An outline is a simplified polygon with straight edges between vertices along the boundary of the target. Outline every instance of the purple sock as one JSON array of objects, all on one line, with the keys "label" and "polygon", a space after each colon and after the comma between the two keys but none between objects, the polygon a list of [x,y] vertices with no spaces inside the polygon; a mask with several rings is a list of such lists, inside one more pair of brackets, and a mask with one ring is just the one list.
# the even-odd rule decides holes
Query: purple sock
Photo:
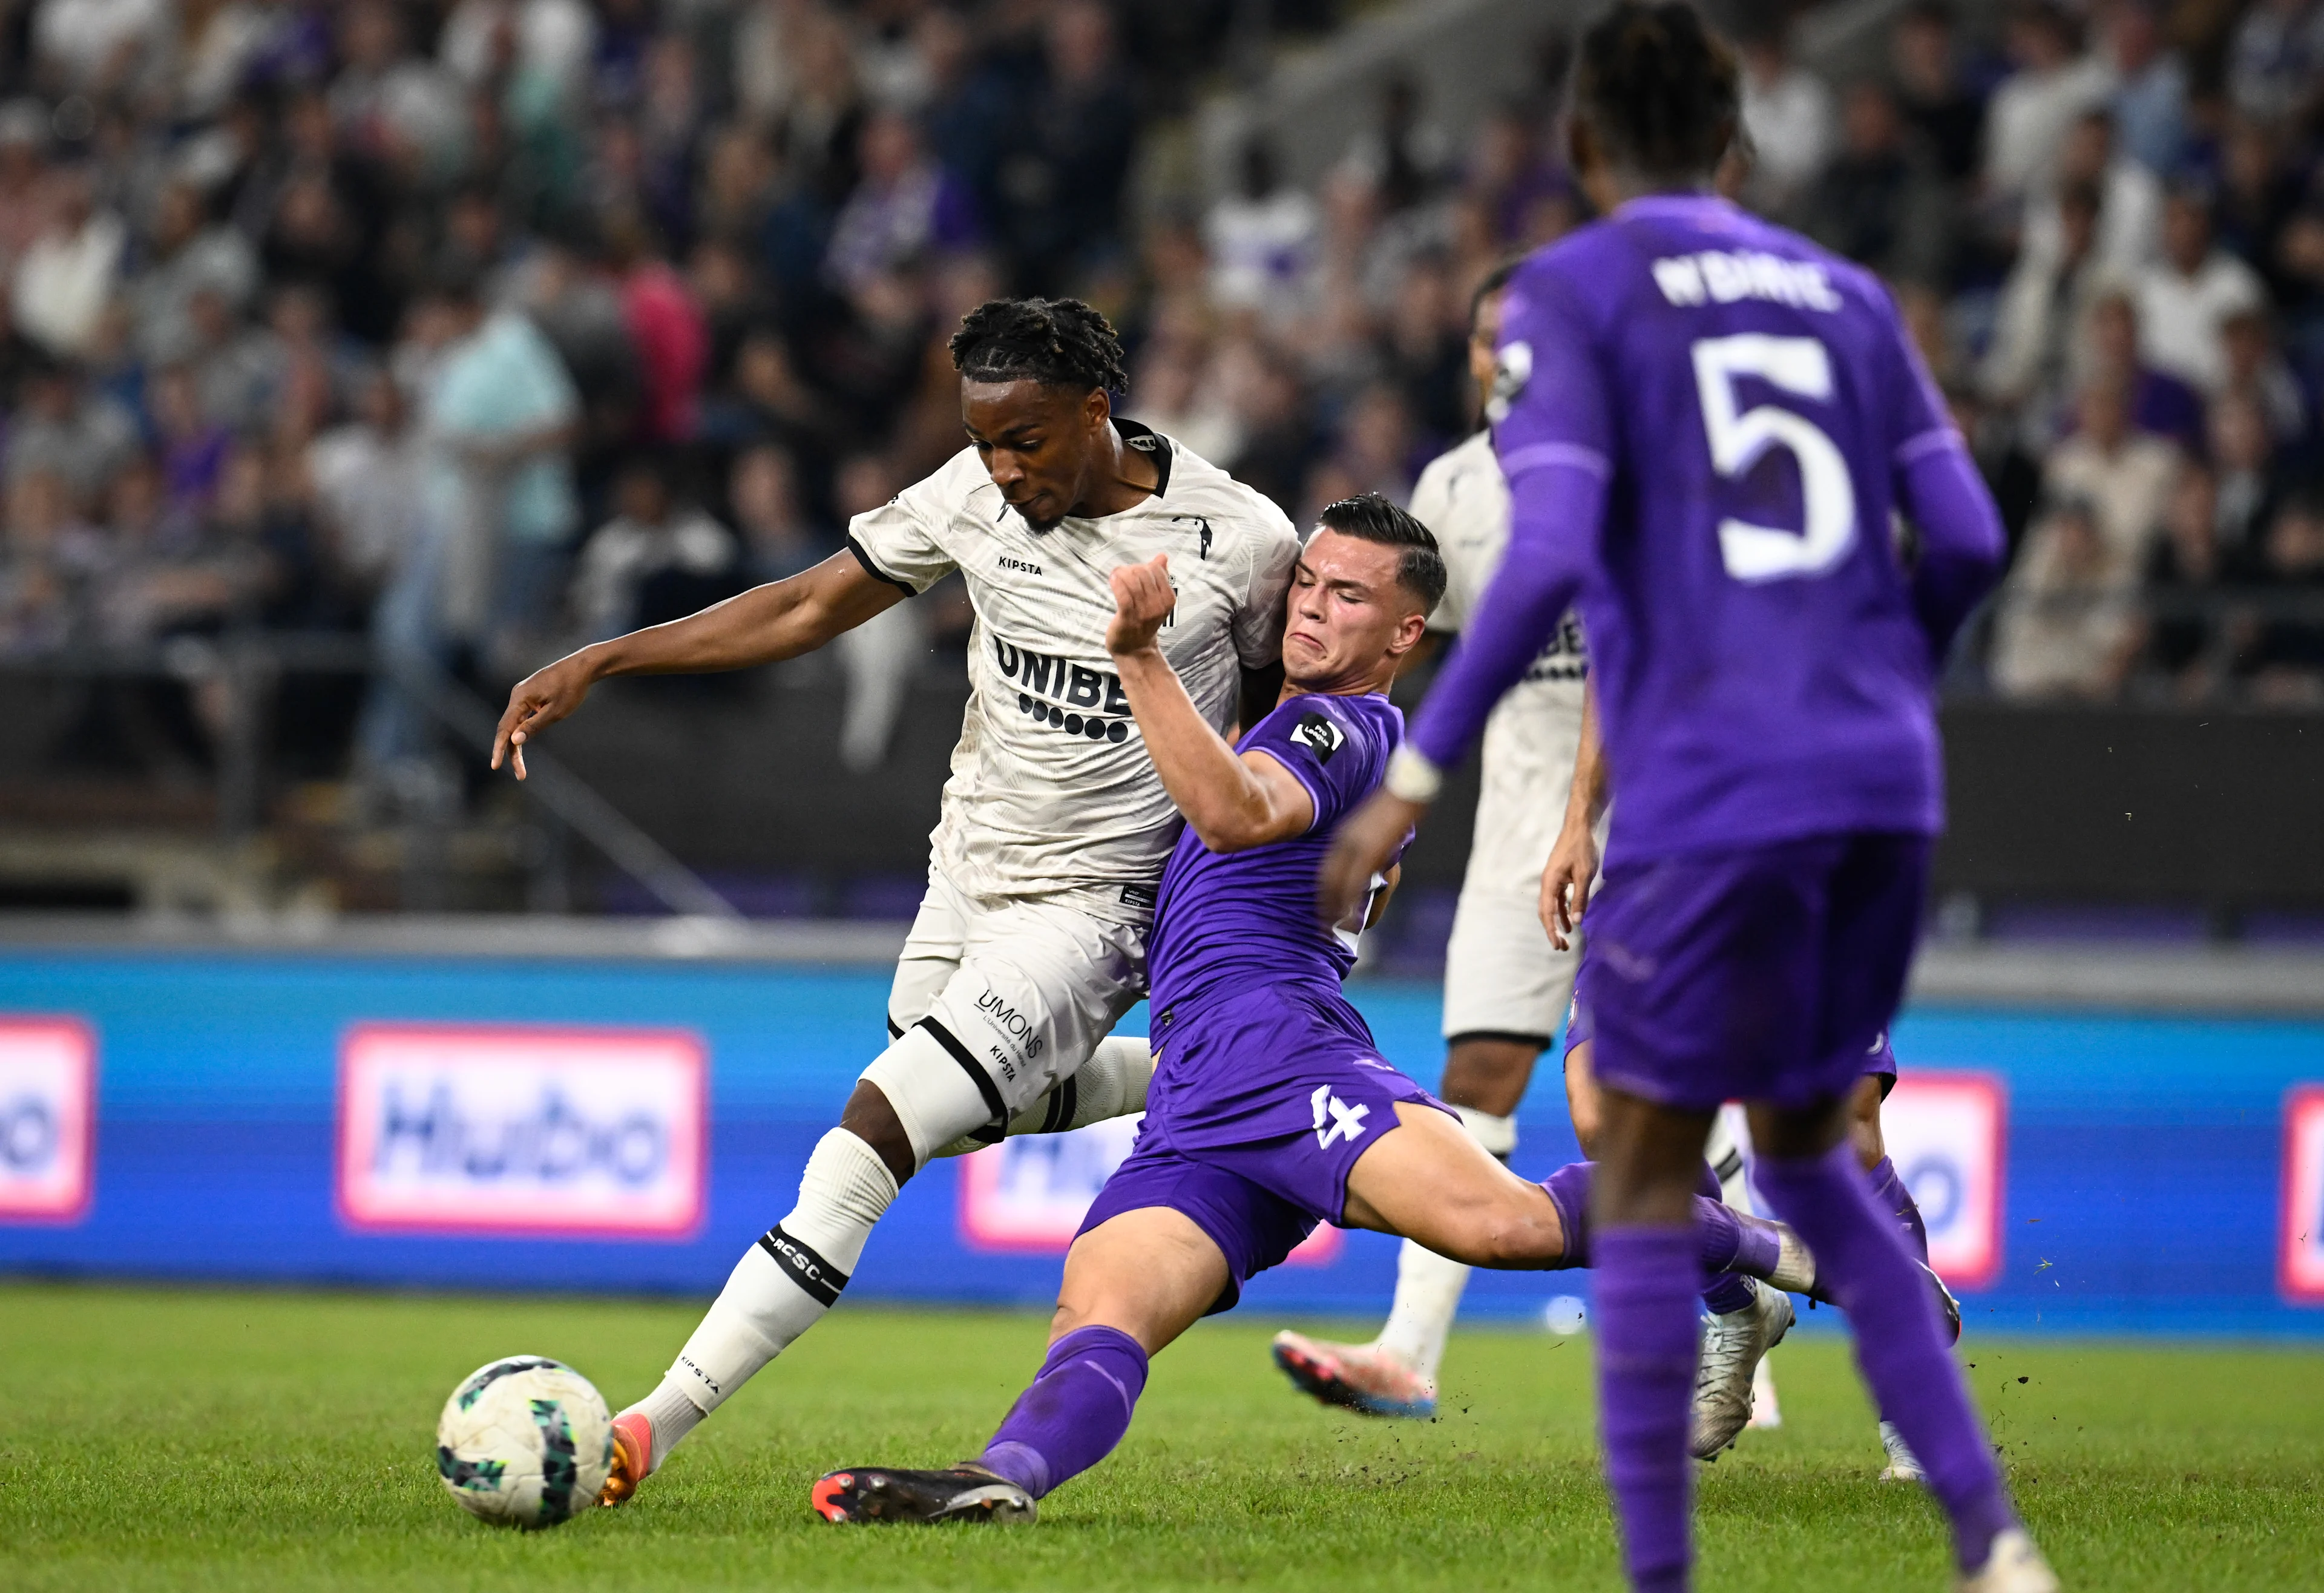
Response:
[{"label": "purple sock", "polygon": [[981,1457],[981,1464],[1038,1498],[1106,1457],[1122,1439],[1147,1378],[1148,1357],[1131,1336],[1112,1327],[1093,1326],[1074,1331],[1054,1342],[1037,1377],[1015,1404]]},{"label": "purple sock", "polygon": [[[1747,1277],[1731,1273],[1720,1272],[1713,1275],[1702,1297],[1706,1308],[1716,1314],[1726,1314],[1749,1307],[1756,1300],[1756,1292]],[[1705,1161],[1699,1175],[1697,1193],[1709,1201],[1723,1203],[1723,1186],[1716,1171]]]},{"label": "purple sock", "polygon": [[[1775,1268],[1780,1247],[1773,1224],[1736,1212],[1715,1195],[1697,1195],[1694,1233],[1698,1245],[1697,1260],[1703,1272],[1763,1276]],[[1565,1252],[1554,1269],[1592,1266],[1589,1205],[1594,1163],[1568,1164],[1543,1183],[1557,1210],[1564,1237]],[[1706,1164],[1703,1178],[1715,1185],[1715,1176]]]},{"label": "purple sock", "polygon": [[1597,1234],[1595,1303],[1601,1425],[1609,1486],[1614,1496],[1630,1580],[1638,1593],[1684,1593],[1689,1584],[1691,1482],[1687,1441],[1698,1350],[1694,1303],[1702,1280],[1694,1263],[1696,1236],[1686,1228],[1610,1228]]},{"label": "purple sock", "polygon": [[1927,1471],[1930,1487],[1952,1518],[1959,1562],[1966,1572],[1984,1564],[1994,1536],[2017,1520],[1955,1364],[1946,1347],[1926,1279],[1907,1251],[1901,1228],[1876,1200],[1850,1148],[1844,1143],[1821,1157],[1790,1160],[1762,1157],[1755,1174],[1759,1189],[1809,1247],[1837,1303],[1849,1313],[1858,1364],[1881,1412],[1896,1424]]},{"label": "purple sock", "polygon": [[1877,1203],[1892,1213],[1907,1234],[1917,1258],[1925,1264],[1929,1255],[1925,1227],[1917,1204],[1889,1158],[1885,1156],[1868,1174]]}]

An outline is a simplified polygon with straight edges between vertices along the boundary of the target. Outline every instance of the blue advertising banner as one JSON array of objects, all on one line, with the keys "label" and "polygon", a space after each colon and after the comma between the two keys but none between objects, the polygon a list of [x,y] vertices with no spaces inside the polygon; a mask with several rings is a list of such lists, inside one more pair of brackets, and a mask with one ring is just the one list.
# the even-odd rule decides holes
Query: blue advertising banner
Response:
[{"label": "blue advertising banner", "polygon": [[[713,1293],[745,1247],[789,1207],[799,1168],[884,1035],[884,971],[720,964],[441,961],[389,957],[16,952],[0,960],[0,1273],[374,1285]],[[2106,1016],[1942,1008],[1908,1012],[1895,1036],[1904,1077],[1886,1112],[1891,1152],[1929,1217],[1932,1248],[1978,1327],[2324,1337],[2324,1022]],[[909,1184],[867,1250],[853,1292],[864,1297],[1037,1305],[1052,1301],[1064,1240],[1131,1134],[1126,1123],[1010,1145],[930,1168]],[[1386,1306],[1396,1247],[1381,1236],[1327,1229],[1247,1292],[1245,1311],[1373,1314]],[[1434,987],[1372,982],[1354,990],[1388,1057],[1430,1083],[1442,1064]],[[1465,1309],[1480,1317],[1572,1316],[1586,1274],[1477,1274]],[[1517,1170],[1538,1178],[1576,1154],[1554,1072],[1546,1064],[1522,1112]]]}]

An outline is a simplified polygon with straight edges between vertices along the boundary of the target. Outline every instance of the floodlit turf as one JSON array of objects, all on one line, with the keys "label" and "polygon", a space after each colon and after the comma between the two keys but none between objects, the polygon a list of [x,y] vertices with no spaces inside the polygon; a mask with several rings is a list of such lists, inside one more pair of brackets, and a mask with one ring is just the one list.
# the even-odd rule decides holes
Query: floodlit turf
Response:
[{"label": "floodlit turf", "polygon": [[[632,1506],[531,1536],[475,1524],[442,1493],[432,1470],[432,1422],[456,1378],[496,1354],[537,1350],[576,1363],[618,1404],[643,1391],[696,1317],[682,1304],[0,1285],[0,1543],[9,1588],[1314,1588],[1618,1587],[1609,1519],[1591,1448],[1587,1340],[1481,1330],[1455,1338],[1444,1416],[1434,1424],[1390,1423],[1323,1411],[1293,1396],[1265,1358],[1269,1323],[1250,1315],[1203,1327],[1160,1358],[1131,1436],[1105,1467],[1053,1496],[1030,1530],[833,1528],[808,1515],[807,1487],[818,1472],[846,1463],[942,1464],[975,1450],[1039,1358],[1042,1324],[1030,1316],[888,1312],[846,1305],[700,1432]],[[2072,1588],[2290,1588],[2324,1586],[2324,1354],[2289,1350],[1971,1342],[1962,1351],[2030,1517]],[[1941,1588],[1948,1584],[1938,1516],[1916,1490],[1877,1484],[1877,1442],[1839,1341],[1822,1337],[1776,1352],[1786,1427],[1755,1435],[1704,1475],[1700,1491],[1704,1589]]]}]

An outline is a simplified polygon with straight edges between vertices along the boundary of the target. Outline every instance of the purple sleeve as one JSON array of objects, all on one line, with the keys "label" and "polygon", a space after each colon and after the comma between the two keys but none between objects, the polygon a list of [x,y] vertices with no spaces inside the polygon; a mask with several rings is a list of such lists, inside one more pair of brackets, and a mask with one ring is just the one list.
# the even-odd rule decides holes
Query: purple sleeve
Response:
[{"label": "purple sleeve", "polygon": [[1545,271],[1521,271],[1508,295],[1495,399],[1508,405],[1495,427],[1493,442],[1512,494],[1512,528],[1505,557],[1416,718],[1411,742],[1439,769],[1455,765],[1479,736],[1491,710],[1541,652],[1570,606],[1594,557],[1611,464],[1610,424],[1602,378],[1586,327]]},{"label": "purple sleeve", "polygon": [[1326,833],[1372,792],[1384,774],[1388,750],[1379,729],[1361,712],[1321,694],[1295,695],[1269,713],[1241,743],[1241,751],[1264,750],[1300,781],[1315,808],[1307,833]]},{"label": "purple sleeve", "polygon": [[1961,623],[1998,576],[2006,544],[1998,509],[1974,467],[1939,391],[1899,318],[1892,318],[1891,336],[1897,360],[1887,420],[1898,503],[1921,532],[1921,557],[1911,583],[1914,607],[1935,661],[1941,664]]}]

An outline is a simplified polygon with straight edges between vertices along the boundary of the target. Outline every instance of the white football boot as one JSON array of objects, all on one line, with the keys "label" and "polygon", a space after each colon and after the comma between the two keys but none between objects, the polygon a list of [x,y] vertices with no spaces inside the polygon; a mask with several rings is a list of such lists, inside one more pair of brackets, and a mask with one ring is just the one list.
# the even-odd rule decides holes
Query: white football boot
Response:
[{"label": "white football boot", "polygon": [[1894,1423],[1883,1419],[1878,1425],[1879,1437],[1887,1461],[1880,1475],[1880,1480],[1925,1483],[1926,1476],[1924,1469]]},{"label": "white football boot", "polygon": [[1691,1453],[1698,1459],[1709,1460],[1732,1443],[1751,1419],[1754,1372],[1766,1353],[1782,1340],[1796,1318],[1788,1294],[1754,1280],[1754,1303],[1731,1312],[1708,1315],[1705,1319],[1693,1403]]},{"label": "white football boot", "polygon": [[1977,1572],[1961,1577],[1957,1583],[1958,1593],[2058,1593],[2059,1581],[2024,1528],[2011,1527],[1996,1535],[1986,1563]]}]

